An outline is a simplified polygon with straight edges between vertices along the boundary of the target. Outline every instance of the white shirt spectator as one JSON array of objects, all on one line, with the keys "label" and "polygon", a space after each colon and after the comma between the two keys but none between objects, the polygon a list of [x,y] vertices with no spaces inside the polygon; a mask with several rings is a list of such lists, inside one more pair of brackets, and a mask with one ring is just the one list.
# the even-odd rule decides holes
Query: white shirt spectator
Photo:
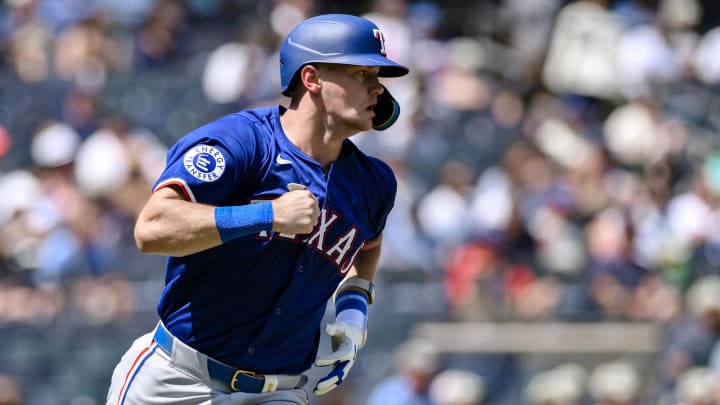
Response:
[{"label": "white shirt spectator", "polygon": [[543,72],[543,80],[550,90],[557,93],[568,93],[605,99],[615,99],[619,93],[619,73],[617,69],[617,51],[622,27],[616,17],[603,6],[592,1],[582,0],[567,5],[560,10],[553,31]]}]

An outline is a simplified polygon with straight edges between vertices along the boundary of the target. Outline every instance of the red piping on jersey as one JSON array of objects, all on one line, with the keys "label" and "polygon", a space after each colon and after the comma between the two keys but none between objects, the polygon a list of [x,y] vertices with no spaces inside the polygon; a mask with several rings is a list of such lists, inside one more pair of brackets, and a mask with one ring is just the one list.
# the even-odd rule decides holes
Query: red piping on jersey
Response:
[{"label": "red piping on jersey", "polygon": [[170,180],[170,181],[162,183],[154,190],[153,189],[153,193],[163,188],[165,188],[169,186],[177,186],[182,192],[187,201],[194,201],[194,200],[187,189],[186,190],[186,185],[179,181],[175,180]]}]

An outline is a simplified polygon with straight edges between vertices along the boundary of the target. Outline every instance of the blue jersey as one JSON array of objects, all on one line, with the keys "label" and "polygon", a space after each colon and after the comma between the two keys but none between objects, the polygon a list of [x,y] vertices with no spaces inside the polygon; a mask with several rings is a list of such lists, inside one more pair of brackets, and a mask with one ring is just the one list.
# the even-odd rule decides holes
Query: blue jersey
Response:
[{"label": "blue jersey", "polygon": [[179,140],[168,152],[167,166],[153,189],[171,186],[178,187],[190,201],[218,206],[239,205],[276,198],[287,191],[290,183],[304,184],[318,199],[320,208],[318,223],[311,234],[293,235],[265,232],[239,238],[208,250],[182,257],[168,257],[165,286],[157,307],[160,317],[172,334],[197,350],[237,368],[262,373],[301,373],[310,367],[317,353],[321,321],[328,301],[365,242],[374,239],[382,232],[396,194],[396,180],[389,166],[378,159],[365,155],[349,140],[344,141],[341,158],[331,164],[328,171],[289,141],[280,125],[280,106],[245,111],[229,115],[196,130]]}]

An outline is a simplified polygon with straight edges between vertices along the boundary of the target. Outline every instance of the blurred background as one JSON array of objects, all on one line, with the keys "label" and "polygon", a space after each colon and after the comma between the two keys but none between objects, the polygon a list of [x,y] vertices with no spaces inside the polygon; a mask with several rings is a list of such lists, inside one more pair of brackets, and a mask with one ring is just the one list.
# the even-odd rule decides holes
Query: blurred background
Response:
[{"label": "blurred background", "polygon": [[[344,387],[310,403],[328,405],[555,405],[720,404],[720,3],[712,0],[515,0],[371,1],[275,0],[5,0],[0,7],[0,404],[103,404],[113,367],[132,341],[157,323],[155,305],[163,284],[164,257],[139,254],[132,240],[133,223],[163,165],[168,146],[193,128],[243,108],[280,103],[278,48],[287,31],[307,16],[329,12],[353,13],[370,18],[384,31],[389,56],[411,68],[411,75],[384,82],[403,106],[400,120],[388,131],[359,134],[353,141],[393,166],[399,183],[397,202],[386,227],[376,303],[370,308],[370,337]],[[323,371],[311,370],[311,384]]]}]

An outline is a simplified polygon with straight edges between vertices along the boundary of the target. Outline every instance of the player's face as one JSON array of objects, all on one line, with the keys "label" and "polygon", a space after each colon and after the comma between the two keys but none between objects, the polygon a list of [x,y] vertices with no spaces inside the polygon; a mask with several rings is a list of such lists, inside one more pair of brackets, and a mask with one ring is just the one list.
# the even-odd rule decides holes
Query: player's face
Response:
[{"label": "player's face", "polygon": [[372,126],[372,120],[375,114],[373,109],[377,102],[377,97],[384,91],[378,79],[379,67],[328,64],[321,67],[321,78],[323,82],[322,93],[326,111],[328,115],[329,124],[342,131],[357,132],[369,130]]}]

